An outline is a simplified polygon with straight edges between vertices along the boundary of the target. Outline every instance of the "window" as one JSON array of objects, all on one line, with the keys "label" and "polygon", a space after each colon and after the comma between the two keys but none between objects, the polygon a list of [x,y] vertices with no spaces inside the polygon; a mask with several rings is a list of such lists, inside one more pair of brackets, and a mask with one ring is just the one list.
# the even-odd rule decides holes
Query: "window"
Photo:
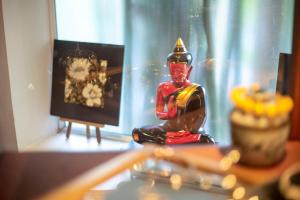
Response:
[{"label": "window", "polygon": [[290,53],[291,46],[294,0],[275,1],[267,0],[244,0],[240,1],[224,0],[211,1],[207,0],[104,0],[56,0],[57,35],[58,39],[103,43],[120,44],[125,44],[125,54],[120,123],[120,127],[112,127],[108,126],[107,130],[124,134],[131,134],[132,128],[161,122],[155,117],[155,98],[156,88],[159,83],[169,79],[168,69],[166,65],[166,57],[172,50],[178,35],[182,38],[188,50],[192,53],[194,58],[193,63],[194,68],[190,78],[192,82],[198,83],[206,88],[206,96],[208,116],[205,126],[206,131],[222,144],[228,144],[230,140],[229,133],[229,127],[227,117],[231,107],[229,100],[229,91],[236,85],[248,85],[254,82],[258,82],[264,87],[275,92],[277,76],[279,53]]}]

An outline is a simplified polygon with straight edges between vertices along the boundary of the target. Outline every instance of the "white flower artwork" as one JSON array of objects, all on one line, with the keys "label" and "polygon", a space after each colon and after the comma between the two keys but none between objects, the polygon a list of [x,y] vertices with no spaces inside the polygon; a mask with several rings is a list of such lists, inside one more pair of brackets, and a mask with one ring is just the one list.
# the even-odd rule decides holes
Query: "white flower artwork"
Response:
[{"label": "white flower artwork", "polygon": [[81,104],[90,107],[99,107],[103,108],[104,106],[105,85],[107,81],[107,77],[106,73],[107,65],[108,64],[107,60],[99,60],[99,63],[97,63],[97,59],[88,57],[89,58],[77,57],[69,57],[70,62],[66,70],[65,86],[64,97],[64,102],[69,103]]},{"label": "white flower artwork", "polygon": [[104,72],[100,72],[98,76],[99,80],[103,86],[105,84],[107,80],[106,75],[106,73]]},{"label": "white flower artwork", "polygon": [[89,74],[89,69],[91,65],[91,63],[88,59],[84,58],[73,58],[73,62],[70,64],[68,69],[67,72],[69,75],[71,77],[77,81],[84,81]]},{"label": "white flower artwork", "polygon": [[86,105],[90,107],[99,106],[102,104],[101,100],[102,94],[102,90],[98,85],[94,85],[90,83],[88,83],[84,88],[82,91],[82,94],[85,99],[86,97]]},{"label": "white flower artwork", "polygon": [[60,40],[54,40],[53,51],[53,57],[51,101],[51,107],[50,114],[57,116],[87,122],[91,122],[118,126],[121,102],[122,72],[124,56],[124,45],[105,44],[97,43]]},{"label": "white flower artwork", "polygon": [[65,79],[65,92],[64,90],[65,94],[65,97],[68,98],[72,92],[71,83],[72,82],[68,79]]},{"label": "white flower artwork", "polygon": [[100,60],[100,66],[102,70],[106,70],[107,68],[107,60]]}]

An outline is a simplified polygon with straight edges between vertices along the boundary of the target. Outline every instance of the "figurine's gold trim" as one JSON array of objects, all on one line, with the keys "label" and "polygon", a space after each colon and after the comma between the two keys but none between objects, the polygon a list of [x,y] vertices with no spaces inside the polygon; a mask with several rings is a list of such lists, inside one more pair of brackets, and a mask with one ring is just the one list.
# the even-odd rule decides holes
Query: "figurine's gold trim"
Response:
[{"label": "figurine's gold trim", "polygon": [[185,108],[188,101],[191,95],[196,91],[199,86],[195,84],[192,85],[187,87],[179,93],[179,94],[176,98],[176,105],[181,108]]}]

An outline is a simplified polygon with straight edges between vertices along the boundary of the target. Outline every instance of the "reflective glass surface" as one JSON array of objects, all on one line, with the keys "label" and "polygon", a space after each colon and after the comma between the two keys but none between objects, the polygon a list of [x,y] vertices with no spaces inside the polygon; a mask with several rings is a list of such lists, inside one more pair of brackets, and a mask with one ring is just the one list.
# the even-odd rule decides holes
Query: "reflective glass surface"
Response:
[{"label": "reflective glass surface", "polygon": [[120,121],[120,127],[107,127],[109,131],[125,134],[131,134],[131,130],[135,127],[140,127],[144,125],[156,124],[160,122],[155,115],[156,88],[159,83],[170,79],[168,68],[166,64],[166,57],[171,52],[178,37],[182,37],[187,48],[192,54],[194,59],[192,64],[194,67],[190,77],[191,81],[202,85],[206,90],[207,114],[205,129],[219,144],[228,144],[230,141],[228,121],[228,113],[231,108],[229,97],[229,91],[236,85],[249,85],[255,81],[275,93],[279,53],[291,53],[291,48],[294,0],[218,0],[214,1],[206,0],[101,0],[56,0],[57,39],[102,43],[125,44],[125,53]]}]

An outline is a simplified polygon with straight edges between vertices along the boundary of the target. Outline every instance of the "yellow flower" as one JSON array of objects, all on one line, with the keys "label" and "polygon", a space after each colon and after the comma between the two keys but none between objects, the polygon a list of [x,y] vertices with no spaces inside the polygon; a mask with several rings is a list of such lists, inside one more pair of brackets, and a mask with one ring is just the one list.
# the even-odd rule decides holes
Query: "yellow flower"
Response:
[{"label": "yellow flower", "polygon": [[264,104],[260,102],[257,102],[255,105],[255,112],[258,116],[259,115],[263,114],[265,109],[264,108]]},{"label": "yellow flower", "polygon": [[249,98],[245,98],[245,99],[242,104],[243,104],[243,109],[247,112],[253,112],[255,109],[255,104],[253,100]]},{"label": "yellow flower", "polygon": [[278,112],[277,111],[276,105],[274,104],[270,104],[272,105],[268,106],[267,113],[269,117],[273,117],[277,115]]},{"label": "yellow flower", "polygon": [[260,91],[260,86],[257,84],[253,84],[250,89],[250,94],[245,87],[239,87],[233,88],[230,96],[233,103],[234,103],[235,107],[245,112],[254,114],[257,116],[264,116],[275,117],[280,115],[284,115],[288,113],[292,110],[293,106],[293,102],[291,98],[287,96],[283,96],[279,94],[274,95],[270,93],[266,92]]},{"label": "yellow flower", "polygon": [[282,99],[282,103],[285,108],[285,112],[286,111],[288,112],[292,110],[293,106],[293,101],[290,97],[286,96]]},{"label": "yellow flower", "polygon": [[236,104],[241,102],[238,101],[243,100],[241,99],[245,96],[246,92],[246,88],[242,87],[237,87],[233,89],[232,88],[231,96],[231,100]]}]

